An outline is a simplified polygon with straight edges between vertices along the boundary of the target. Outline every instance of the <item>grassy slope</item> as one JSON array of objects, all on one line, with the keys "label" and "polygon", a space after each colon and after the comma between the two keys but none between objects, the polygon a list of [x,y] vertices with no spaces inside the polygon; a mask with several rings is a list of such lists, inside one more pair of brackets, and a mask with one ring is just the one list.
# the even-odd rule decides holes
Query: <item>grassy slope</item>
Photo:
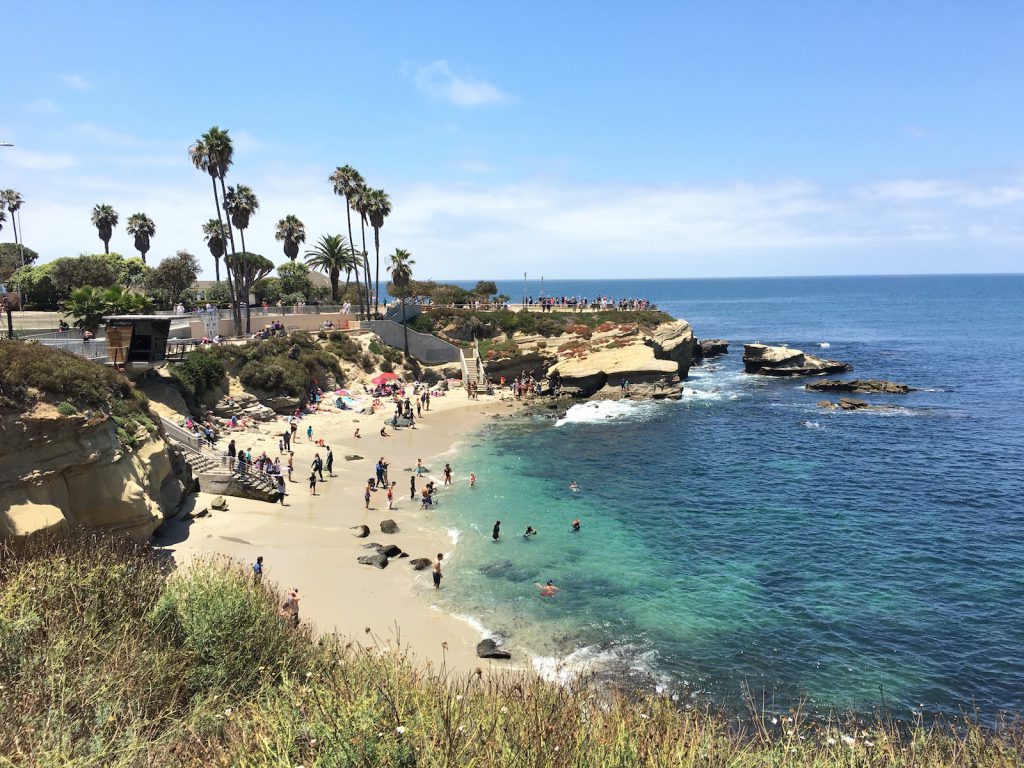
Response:
[{"label": "grassy slope", "polygon": [[767,723],[738,734],[719,715],[681,711],[663,699],[599,695],[585,688],[560,688],[534,680],[467,677],[415,668],[400,655],[371,653],[331,639],[316,641],[307,631],[287,629],[274,610],[280,597],[268,587],[252,587],[238,563],[212,562],[170,577],[147,551],[98,540],[81,540],[20,553],[0,552],[0,765],[309,766],[1008,766],[1020,764],[1024,742],[1020,729],[991,734],[965,723],[958,731],[917,729],[901,738],[887,725]]}]

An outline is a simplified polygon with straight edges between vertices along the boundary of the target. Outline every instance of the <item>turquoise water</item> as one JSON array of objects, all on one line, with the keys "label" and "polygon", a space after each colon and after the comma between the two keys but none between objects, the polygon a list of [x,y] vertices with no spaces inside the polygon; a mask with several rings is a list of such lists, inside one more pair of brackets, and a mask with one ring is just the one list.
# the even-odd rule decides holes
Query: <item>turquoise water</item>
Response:
[{"label": "turquoise water", "polygon": [[[461,449],[453,464],[459,483],[435,514],[459,535],[440,600],[449,609],[475,618],[536,658],[536,667],[552,677],[579,668],[629,684],[741,708],[744,688],[773,697],[781,707],[803,698],[815,710],[888,706],[897,714],[977,708],[986,715],[1024,709],[1024,489],[1024,407],[1021,396],[1024,367],[1024,277],[980,276],[614,282],[544,286],[550,292],[649,297],[668,312],[690,320],[699,336],[730,338],[730,354],[693,371],[683,401],[675,403],[576,405],[563,420],[535,417],[496,421]],[[798,382],[746,376],[741,372],[742,341],[780,342],[854,363],[855,375],[904,381],[923,390],[912,395],[865,398],[901,406],[895,413],[823,412]],[[551,578],[561,589],[554,598],[541,599],[535,585]],[[503,521],[500,542],[490,540],[495,519]],[[532,541],[520,537],[527,524],[540,530]],[[479,480],[474,490],[464,482],[472,470]],[[574,517],[583,520],[580,533],[569,532]]]}]

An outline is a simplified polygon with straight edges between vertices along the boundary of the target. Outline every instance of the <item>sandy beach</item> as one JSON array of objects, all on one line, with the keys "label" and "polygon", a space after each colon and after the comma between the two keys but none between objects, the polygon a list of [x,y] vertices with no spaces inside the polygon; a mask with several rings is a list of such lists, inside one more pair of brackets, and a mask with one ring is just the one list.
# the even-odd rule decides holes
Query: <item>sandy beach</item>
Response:
[{"label": "sandy beach", "polygon": [[[431,479],[440,487],[439,504],[444,505],[443,469],[461,443],[495,414],[511,412],[514,400],[492,396],[470,401],[460,388],[433,399],[414,429],[388,429],[389,437],[380,437],[380,427],[393,412],[387,403],[372,416],[329,408],[302,419],[294,449],[294,482],[288,484],[287,506],[227,496],[228,509],[190,520],[187,511],[166,525],[154,544],[172,554],[180,567],[198,558],[226,555],[248,566],[260,555],[264,556],[265,579],[283,588],[298,587],[301,597],[301,618],[323,633],[333,632],[366,645],[395,648],[400,645],[419,659],[460,672],[482,669],[509,670],[509,662],[492,662],[476,657],[475,648],[482,636],[473,626],[436,608],[430,570],[414,571],[408,560],[445,553],[445,579],[457,578],[458,560],[445,527],[409,495],[409,480],[418,457],[429,470],[417,482],[417,490]],[[284,417],[222,438],[220,448],[233,436],[239,449],[250,449],[255,457],[265,450],[272,458],[278,455],[278,435],[288,427]],[[307,441],[305,431],[312,424],[314,441],[321,437],[334,451],[334,476],[317,485],[317,496],[310,495],[307,480],[314,455],[326,456],[326,450]],[[381,455],[389,464],[389,479],[396,481],[394,510],[389,512],[385,491],[373,493],[369,510],[364,508],[364,487]],[[397,545],[411,557],[393,559],[385,570],[357,563],[368,542]],[[468,483],[472,467],[452,463],[454,484]],[[380,521],[393,518],[401,529],[395,534],[381,534]],[[210,496],[200,493],[192,500],[196,511],[209,506]],[[364,524],[371,528],[369,538],[357,538],[351,528]],[[364,458],[347,462],[345,455],[358,455]],[[363,437],[353,437],[358,426]]]}]

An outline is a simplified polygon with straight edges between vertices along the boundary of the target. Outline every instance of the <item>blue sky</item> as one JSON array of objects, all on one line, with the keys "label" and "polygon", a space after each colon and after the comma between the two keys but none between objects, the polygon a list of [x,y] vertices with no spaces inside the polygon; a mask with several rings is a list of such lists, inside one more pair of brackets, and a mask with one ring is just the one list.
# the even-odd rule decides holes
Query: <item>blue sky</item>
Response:
[{"label": "blue sky", "polygon": [[188,161],[187,146],[213,124],[231,130],[237,158],[228,182],[253,186],[262,204],[246,237],[249,249],[283,261],[273,224],[289,212],[305,221],[310,239],[344,229],[344,207],[325,181],[336,165],[351,164],[392,196],[394,211],[382,230],[382,250],[410,249],[422,278],[587,277],[626,277],[1020,271],[1024,221],[1024,5],[1016,2],[925,3],[520,3],[500,8],[484,3],[273,4],[269,3],[20,3],[5,11],[1,37],[9,70],[0,99],[0,138],[17,146],[0,149],[0,185],[22,191],[25,242],[48,259],[102,248],[88,217],[94,203],[111,203],[122,217],[111,248],[133,252],[122,222],[135,211],[146,211],[158,224],[150,260],[190,249],[214,272],[198,227],[214,214],[210,184]]}]

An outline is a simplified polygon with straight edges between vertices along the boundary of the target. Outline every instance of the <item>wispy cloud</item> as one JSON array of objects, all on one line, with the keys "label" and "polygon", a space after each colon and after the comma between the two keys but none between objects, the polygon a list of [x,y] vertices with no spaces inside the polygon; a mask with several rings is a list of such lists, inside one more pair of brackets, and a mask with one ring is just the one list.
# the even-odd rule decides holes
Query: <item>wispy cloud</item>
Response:
[{"label": "wispy cloud", "polygon": [[75,90],[84,91],[93,89],[93,84],[80,74],[61,74],[59,77],[62,82],[69,87]]},{"label": "wispy cloud", "polygon": [[4,150],[0,158],[0,163],[8,164],[16,168],[28,170],[58,170],[73,167],[77,163],[72,156],[66,153],[54,153],[29,150],[17,146]]},{"label": "wispy cloud", "polygon": [[410,75],[420,92],[432,98],[448,101],[459,106],[479,106],[504,103],[510,101],[512,97],[489,82],[469,76],[456,75],[445,60],[438,60],[427,64],[414,64],[403,67],[403,73]]}]

